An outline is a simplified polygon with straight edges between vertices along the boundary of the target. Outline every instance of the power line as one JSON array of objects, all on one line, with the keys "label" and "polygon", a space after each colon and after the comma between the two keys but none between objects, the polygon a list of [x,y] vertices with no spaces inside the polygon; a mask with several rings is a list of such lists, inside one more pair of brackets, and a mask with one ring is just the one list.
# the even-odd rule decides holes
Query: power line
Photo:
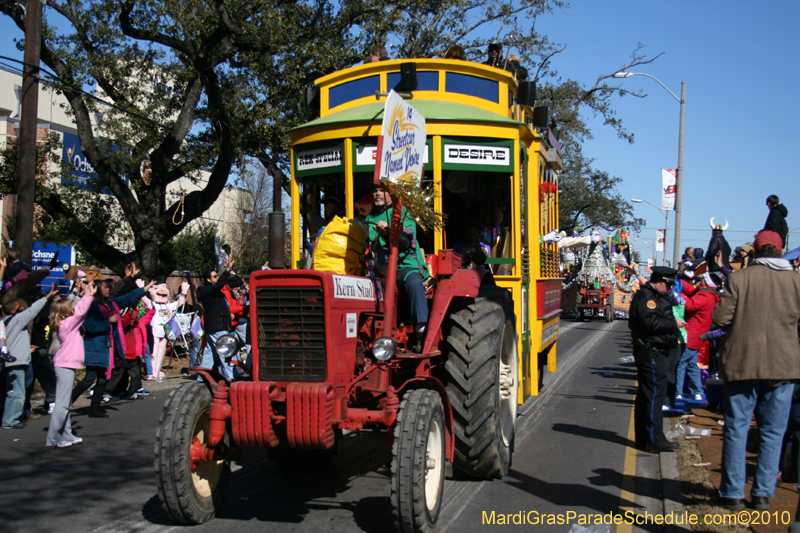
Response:
[{"label": "power line", "polygon": [[[753,235],[760,230],[725,230],[724,233],[748,233]],[[709,232],[713,231],[710,228],[706,229],[693,229],[681,228],[681,232],[691,231],[698,232]],[[662,228],[658,228],[646,227],[642,229],[652,230],[659,229],[664,229]]]},{"label": "power line", "polygon": [[[43,73],[42,77],[51,79],[51,83],[56,82],[61,85],[61,90],[71,91],[87,97],[101,104],[119,111],[130,115],[150,123],[163,129],[165,126],[150,118],[130,110],[125,109],[74,86],[64,81],[56,75],[45,71],[40,67],[29,65],[22,61],[5,56],[0,56],[0,60],[7,60],[12,61],[35,68]],[[188,133],[190,137],[195,138],[195,137]]]}]

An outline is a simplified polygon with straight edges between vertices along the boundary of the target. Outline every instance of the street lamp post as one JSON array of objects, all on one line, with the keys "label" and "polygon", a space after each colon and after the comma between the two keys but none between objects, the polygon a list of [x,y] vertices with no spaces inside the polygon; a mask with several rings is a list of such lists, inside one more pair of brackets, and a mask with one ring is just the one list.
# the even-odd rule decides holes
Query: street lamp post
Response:
[{"label": "street lamp post", "polygon": [[[630,200],[635,203],[645,203],[650,205],[663,212],[665,219],[665,238],[663,256],[663,265],[666,266],[667,264],[667,244],[668,222],[668,211],[660,208],[651,202],[636,198]],[[655,260],[655,248],[654,250],[654,262]],[[655,240],[654,242],[654,249],[655,247]]]},{"label": "street lamp post", "polygon": [[[675,222],[673,256],[673,265],[677,265],[681,255],[680,246],[681,213],[682,203],[683,156],[684,138],[685,107],[686,93],[686,81],[681,81],[681,97],[676,96],[667,86],[654,76],[644,73],[622,72],[613,73],[613,78],[627,78],[637,75],[645,76],[654,80],[666,90],[674,98],[680,103],[679,141],[678,154],[678,162],[676,180],[675,209]],[[665,256],[666,254],[666,245],[665,247]]]},{"label": "street lamp post", "polygon": [[788,253],[791,249],[789,244],[790,240],[790,235],[797,230],[800,230],[800,226],[796,228],[790,229],[787,233],[786,241],[784,247],[784,253]]},{"label": "street lamp post", "polygon": [[[653,241],[652,246],[652,254],[655,258],[655,241]],[[641,244],[643,245],[645,245],[652,244],[646,241],[642,241]],[[654,260],[655,262],[655,259]]]}]

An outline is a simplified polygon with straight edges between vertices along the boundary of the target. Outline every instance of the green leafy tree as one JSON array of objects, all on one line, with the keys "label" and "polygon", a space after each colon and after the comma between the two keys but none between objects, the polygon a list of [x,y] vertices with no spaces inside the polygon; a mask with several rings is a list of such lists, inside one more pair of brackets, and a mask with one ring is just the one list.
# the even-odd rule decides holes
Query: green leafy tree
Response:
[{"label": "green leafy tree", "polygon": [[201,222],[185,230],[164,245],[164,252],[170,259],[176,269],[202,273],[206,270],[215,266],[215,242],[217,226],[212,222],[203,223]]},{"label": "green leafy tree", "polygon": [[[260,270],[262,266],[268,263],[269,257],[269,215],[273,208],[273,180],[264,168],[257,168],[250,172],[245,172],[239,177],[238,184],[247,194],[238,196],[244,205],[235,207],[245,213],[242,222],[239,241],[233,249],[233,253],[237,270],[244,273]],[[287,237],[286,243],[291,242]]]},{"label": "green leafy tree", "polygon": [[[0,194],[5,195],[16,194],[18,181],[19,159],[19,146],[14,142],[9,142],[6,146],[0,149]],[[36,156],[37,179],[41,181],[58,178],[58,173],[48,172],[50,164],[60,165],[60,160],[56,152],[62,147],[58,134],[52,132],[41,142],[37,143]]]},{"label": "green leafy tree", "polygon": [[[449,45],[462,44],[473,59],[482,55],[489,34],[503,40],[532,67],[533,78],[542,86],[553,86],[556,122],[565,130],[587,133],[580,115],[587,110],[604,115],[606,123],[626,135],[611,106],[612,97],[627,92],[609,84],[610,74],[600,76],[594,88],[559,79],[550,65],[561,50],[536,29],[537,17],[566,5],[560,0],[353,0],[333,3],[322,0],[165,1],[161,0],[49,0],[47,6],[41,46],[42,62],[50,76],[43,78],[66,97],[85,156],[97,172],[94,191],[109,189],[115,198],[113,207],[110,198],[52,186],[38,198],[52,225],[66,231],[85,251],[119,273],[134,260],[148,277],[169,272],[175,265],[166,251],[168,242],[213,204],[232,175],[246,166],[250,156],[259,155],[270,173],[284,181],[288,157],[288,129],[307,120],[302,105],[303,88],[320,75],[364,61],[369,45],[391,41],[401,43],[392,50],[393,57],[441,57]],[[168,201],[167,188],[182,178],[195,181],[201,188]],[[0,12],[12,18],[15,0],[0,0]],[[98,218],[110,221],[113,239],[108,239],[109,227],[98,227]],[[119,241],[133,242],[133,251],[125,252]],[[95,87],[97,95],[84,93],[83,87]],[[636,56],[630,65],[648,62]],[[200,182],[201,171],[208,171],[208,179]],[[100,126],[94,121],[102,113]]]},{"label": "green leafy tree", "polygon": [[562,231],[572,232],[576,227],[598,226],[610,231],[616,228],[627,227],[635,231],[641,228],[645,221],[634,217],[632,205],[616,190],[622,179],[594,168],[592,159],[585,157],[582,151],[582,143],[593,137],[584,117],[588,115],[601,118],[604,125],[615,130],[620,139],[630,143],[634,142],[634,135],[625,129],[611,104],[613,97],[631,96],[640,98],[645,95],[638,91],[630,91],[612,82],[614,73],[651,63],[662,54],[649,59],[643,52],[644,46],[639,44],[627,61],[612,72],[600,75],[592,86],[588,87],[572,80],[560,82],[556,71],[550,69],[553,58],[565,48],[552,51],[550,55],[542,60],[536,74],[544,79],[539,88],[541,105],[548,105],[551,118],[551,126],[556,127],[561,133],[560,141],[563,148],[564,167],[559,179],[559,218]]},{"label": "green leafy tree", "polygon": [[[118,273],[135,260],[148,276],[169,272],[174,266],[164,249],[167,242],[214,204],[232,173],[246,164],[245,157],[265,148],[279,155],[287,150],[286,129],[306,119],[301,109],[301,90],[312,72],[334,70],[333,62],[357,55],[346,41],[351,13],[337,12],[325,3],[251,1],[206,3],[195,0],[184,2],[94,0],[87,2],[49,1],[43,33],[41,58],[53,78],[45,78],[66,97],[84,154],[97,173],[95,191],[109,188],[119,209],[115,216],[129,233],[135,249],[127,253],[98,234],[91,214],[105,211],[107,198],[97,194],[84,197],[55,185],[38,198],[53,223],[68,231],[90,254]],[[167,188],[184,177],[200,184],[200,190],[183,194],[169,206]],[[108,107],[80,88],[95,85],[98,96],[114,105]],[[0,2],[0,11],[11,17],[14,1]],[[104,114],[100,128],[94,123],[96,113]],[[50,17],[59,19],[59,31],[50,22]],[[201,184],[201,170],[211,173]],[[141,172],[149,160],[150,173]]]},{"label": "green leafy tree", "polygon": [[607,231],[612,231],[617,228],[629,228],[633,231],[638,231],[644,224],[644,220],[634,217],[631,204],[623,198],[616,188],[621,183],[621,178],[611,176],[606,172],[593,169],[591,165],[592,160],[584,157],[580,150],[580,144],[568,141],[565,145],[565,165],[559,179],[559,218],[561,229],[569,234],[577,227],[586,228],[595,226],[603,228]]}]

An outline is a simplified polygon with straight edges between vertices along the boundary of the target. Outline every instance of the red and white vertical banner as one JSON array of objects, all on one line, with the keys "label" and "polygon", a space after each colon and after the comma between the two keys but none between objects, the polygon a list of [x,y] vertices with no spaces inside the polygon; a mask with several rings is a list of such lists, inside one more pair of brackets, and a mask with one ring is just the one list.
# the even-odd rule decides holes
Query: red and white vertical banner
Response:
[{"label": "red and white vertical banner", "polygon": [[656,252],[663,252],[665,243],[666,234],[666,230],[662,229],[657,229],[657,237]]},{"label": "red and white vertical banner", "polygon": [[661,209],[666,210],[675,210],[676,182],[677,169],[662,169],[662,190]]},{"label": "red and white vertical banner", "polygon": [[651,267],[655,266],[655,259],[653,258],[648,258],[648,266]]}]

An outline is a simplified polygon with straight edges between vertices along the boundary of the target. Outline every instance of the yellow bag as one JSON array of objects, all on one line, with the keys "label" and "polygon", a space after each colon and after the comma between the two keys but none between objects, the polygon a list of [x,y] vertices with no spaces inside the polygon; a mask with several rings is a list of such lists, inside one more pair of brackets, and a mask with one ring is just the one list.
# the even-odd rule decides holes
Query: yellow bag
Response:
[{"label": "yellow bag", "polygon": [[340,217],[336,216],[325,228],[322,234],[318,239],[314,250],[313,263],[313,269],[337,274],[362,276],[364,273],[361,259],[364,253],[364,244],[367,240],[367,230],[363,224],[355,220],[346,220]]}]

